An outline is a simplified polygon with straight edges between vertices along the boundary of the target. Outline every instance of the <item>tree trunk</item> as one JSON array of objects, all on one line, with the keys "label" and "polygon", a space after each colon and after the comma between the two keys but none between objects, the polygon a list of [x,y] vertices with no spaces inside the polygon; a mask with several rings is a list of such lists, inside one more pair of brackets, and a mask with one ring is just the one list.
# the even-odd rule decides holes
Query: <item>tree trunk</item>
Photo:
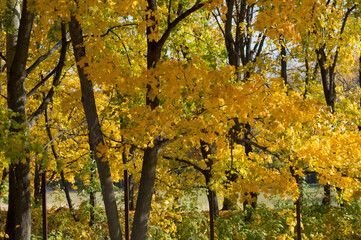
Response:
[{"label": "tree trunk", "polygon": [[[335,106],[336,94],[334,69],[334,65],[333,63],[331,67],[327,65],[326,66],[327,59],[327,55],[326,57],[324,46],[323,47],[317,50],[316,51],[318,63],[320,68],[322,84],[323,86],[324,95],[327,105],[331,108],[331,112],[335,114]],[[329,205],[331,200],[331,195],[330,186],[331,185],[328,184],[324,185],[324,196],[322,201],[323,205]]]},{"label": "tree trunk", "polygon": [[135,209],[134,204],[135,206],[134,201],[135,203],[134,197],[135,199],[134,195],[135,189],[134,177],[133,175],[129,175],[129,209],[130,211],[134,211]]},{"label": "tree trunk", "polygon": [[82,32],[82,28],[74,15],[69,23],[69,28],[74,51],[75,58],[77,63],[78,74],[80,79],[82,95],[82,102],[88,125],[90,149],[95,160],[96,161],[102,190],[102,194],[108,222],[109,233],[112,240],[122,239],[118,213],[116,203],[110,169],[108,162],[103,160],[103,155],[97,151],[98,145],[103,144],[103,136],[99,121],[95,103],[93,86],[87,75],[84,72],[84,68],[88,66],[88,63],[80,67],[79,62],[86,56]]},{"label": "tree trunk", "polygon": [[41,197],[41,186],[40,182],[41,182],[40,174],[41,166],[37,163],[39,162],[35,162],[34,181],[34,199],[35,205],[38,205],[40,201]]},{"label": "tree trunk", "polygon": [[47,240],[48,238],[48,229],[47,212],[47,190],[46,171],[43,171],[42,176],[42,203],[43,227],[43,240]]},{"label": "tree trunk", "polygon": [[[95,216],[96,198],[96,193],[95,191],[91,191],[89,194],[90,211],[89,216],[90,214],[89,226],[91,227],[95,225]],[[91,170],[90,177],[91,189],[94,189],[94,185],[96,184],[95,173],[94,165],[92,163],[91,165]]]},{"label": "tree trunk", "polygon": [[131,237],[132,240],[142,240],[147,239],[147,234],[149,221],[149,217],[151,209],[151,205],[152,197],[154,191],[154,187],[156,172],[156,168],[160,146],[155,142],[154,147],[145,149],[144,153],[142,169],[137,201],[132,230]]},{"label": "tree trunk", "polygon": [[[61,178],[62,188],[64,190],[66,197],[69,209],[75,221],[78,222],[79,220],[78,216],[77,216],[73,207],[72,202],[70,196],[69,189],[66,182],[64,174],[64,173],[63,169],[60,173]],[[45,109],[45,114],[46,128],[49,139],[50,142],[53,139],[49,123],[49,120],[47,106]],[[54,145],[52,142],[51,147],[51,149],[54,157],[57,162],[59,159]]]},{"label": "tree trunk", "polygon": [[286,42],[282,35],[281,37],[280,35],[281,54],[280,52],[281,58],[280,56],[281,62],[281,76],[284,80],[284,83],[287,87],[288,89],[288,85],[287,70],[287,65],[286,54],[287,56],[286,47]]},{"label": "tree trunk", "polygon": [[[211,203],[213,203],[214,217],[215,218],[217,218],[219,215],[219,205],[216,191],[213,191],[209,189],[207,189],[207,197],[209,205],[209,209],[211,207]],[[209,193],[212,192],[212,194]],[[212,196],[212,200],[211,198]]]},{"label": "tree trunk", "polygon": [[[11,10],[12,9],[10,26],[13,28],[8,39],[13,38],[14,42],[9,44],[16,42],[15,52],[12,63],[8,65],[8,84],[7,82],[8,95],[7,99],[9,108],[14,112],[20,114],[13,118],[19,125],[25,127],[26,123],[26,93],[25,89],[26,65],[33,19],[33,14],[27,11],[27,0],[24,0],[21,16],[17,41],[16,38],[17,27],[15,23],[18,23],[20,5],[19,1],[8,1]],[[31,233],[31,204],[30,181],[30,171],[28,151],[26,143],[19,143],[24,144],[24,148],[12,159],[12,163],[10,168],[9,195],[8,222],[10,223],[6,225],[6,231],[11,239],[22,240],[26,240],[30,239]],[[24,128],[12,128],[11,131],[18,134],[25,134]]]},{"label": "tree trunk", "polygon": [[64,173],[63,169],[60,174],[61,178],[62,185],[66,196],[68,206],[71,213],[75,221],[78,222],[79,220],[78,216],[77,215],[73,206],[69,191],[69,189],[66,182],[64,174]]}]

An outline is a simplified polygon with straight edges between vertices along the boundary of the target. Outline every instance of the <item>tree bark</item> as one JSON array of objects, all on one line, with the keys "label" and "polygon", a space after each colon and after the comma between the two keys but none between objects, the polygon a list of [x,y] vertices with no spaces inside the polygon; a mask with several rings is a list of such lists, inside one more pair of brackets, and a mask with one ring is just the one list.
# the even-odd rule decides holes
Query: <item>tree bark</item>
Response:
[{"label": "tree bark", "polygon": [[147,239],[147,234],[149,222],[149,218],[151,207],[152,196],[154,192],[154,187],[156,172],[156,167],[158,159],[159,150],[160,150],[159,144],[155,144],[156,147],[148,148],[144,151],[143,163],[137,201],[132,230],[131,237],[132,240],[140,240]]},{"label": "tree bark", "polygon": [[[9,203],[8,220],[9,224],[6,225],[6,231],[10,239],[21,240],[25,240],[30,239],[31,233],[31,204],[30,181],[30,171],[28,151],[26,144],[19,155],[20,159],[14,156],[10,169],[9,192]],[[7,82],[8,95],[7,99],[9,108],[18,115],[13,118],[19,125],[24,127],[18,128],[12,128],[11,131],[18,134],[25,134],[26,116],[26,92],[25,90],[26,64],[28,56],[30,37],[33,21],[33,14],[27,10],[27,0],[24,0],[19,28],[18,37],[16,43],[15,52],[12,63],[7,66],[11,69],[8,73],[8,84]],[[19,15],[18,8],[19,1],[8,1],[15,11],[12,11],[12,20],[18,23]],[[16,25],[12,31],[17,32]]]},{"label": "tree bark", "polygon": [[81,25],[77,20],[75,16],[71,16],[71,20],[69,24],[71,39],[73,45],[74,53],[77,64],[78,73],[81,85],[82,97],[82,103],[85,113],[88,125],[90,149],[97,165],[102,192],[107,218],[109,233],[112,240],[122,239],[118,213],[116,203],[110,169],[108,161],[103,161],[103,157],[97,150],[98,144],[104,144],[103,139],[103,134],[100,125],[95,103],[93,86],[87,75],[85,73],[83,69],[89,65],[86,62],[85,66],[80,66],[79,61],[84,58],[86,54],[84,44]]}]

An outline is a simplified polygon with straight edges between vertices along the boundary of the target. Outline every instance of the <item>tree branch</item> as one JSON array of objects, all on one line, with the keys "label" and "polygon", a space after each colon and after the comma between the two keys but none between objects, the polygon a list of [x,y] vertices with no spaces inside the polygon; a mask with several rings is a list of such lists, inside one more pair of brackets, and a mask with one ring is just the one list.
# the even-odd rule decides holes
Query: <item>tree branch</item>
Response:
[{"label": "tree branch", "polygon": [[162,156],[164,158],[170,160],[174,160],[185,164],[191,166],[196,170],[200,172],[201,172],[204,176],[206,172],[207,171],[201,168],[197,165],[193,163],[188,160],[178,158],[178,157]]},{"label": "tree branch", "polygon": [[[45,149],[57,139],[62,136],[62,135],[75,129],[79,127],[85,123],[85,121],[82,121],[81,123],[76,126],[73,127],[69,129],[60,131],[59,133],[48,142],[44,145],[43,149]],[[38,154],[37,152],[31,159],[31,162]]]},{"label": "tree branch", "polygon": [[58,86],[60,83],[60,79],[66,56],[67,46],[66,35],[66,30],[65,23],[61,23],[62,33],[62,45],[61,52],[58,64],[56,68],[56,72],[54,76],[52,88],[49,91],[47,95],[43,100],[39,107],[28,119],[29,128],[32,128],[36,122],[40,117],[47,106],[48,104],[51,100],[54,94],[54,87]]},{"label": "tree branch", "polygon": [[188,16],[199,9],[204,6],[204,3],[201,3],[201,0],[197,0],[195,4],[189,9],[176,18],[175,20],[170,23],[160,39],[160,40],[156,43],[160,45],[160,49],[162,47],[169,36],[171,32],[177,25],[179,23]]},{"label": "tree branch", "polygon": [[[111,32],[116,28],[130,26],[135,26],[139,24],[131,23],[127,23],[129,24],[123,24],[111,27],[103,34],[99,35],[102,37],[106,36],[107,35]],[[85,35],[84,37],[86,37]]]},{"label": "tree branch", "polygon": [[28,98],[34,94],[38,88],[39,88],[53,75],[56,71],[57,67],[55,67],[45,78],[41,77],[43,79],[30,91],[29,92],[27,95],[27,99]]},{"label": "tree branch", "polygon": [[26,70],[26,76],[28,76],[39,64],[45,60],[55,52],[61,45],[62,47],[62,40],[60,40],[56,45],[45,54],[40,57],[27,69]]}]

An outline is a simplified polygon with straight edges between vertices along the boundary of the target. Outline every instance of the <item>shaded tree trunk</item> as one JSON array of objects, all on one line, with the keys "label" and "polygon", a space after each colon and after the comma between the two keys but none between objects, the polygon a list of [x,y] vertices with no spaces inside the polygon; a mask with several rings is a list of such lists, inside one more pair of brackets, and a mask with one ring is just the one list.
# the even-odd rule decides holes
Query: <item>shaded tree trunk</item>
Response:
[{"label": "shaded tree trunk", "polygon": [[41,181],[40,175],[41,165],[37,162],[35,162],[34,181],[34,201],[36,205],[38,205],[40,201],[41,197],[41,188],[40,179]]},{"label": "shaded tree trunk", "polygon": [[[89,213],[90,217],[89,224],[90,227],[94,226],[96,221],[95,216],[96,198],[96,193],[95,191],[91,191],[89,194],[90,211]],[[90,177],[91,189],[94,189],[94,185],[96,184],[95,173],[96,170],[94,165],[92,163]]]},{"label": "shaded tree trunk", "polygon": [[135,193],[135,188],[134,177],[133,175],[129,175],[129,209],[130,211],[134,211],[135,209],[134,204],[135,206],[134,195],[135,197],[134,191]]},{"label": "shaded tree trunk", "polygon": [[156,167],[160,148],[158,143],[154,145],[158,147],[147,148],[144,152],[142,169],[137,201],[132,230],[131,237],[132,240],[140,240],[147,239],[147,234],[149,221],[149,217],[151,209],[152,196],[154,192],[154,187],[156,172]]},{"label": "shaded tree trunk", "polygon": [[[20,126],[26,126],[26,93],[25,89],[26,67],[31,32],[33,21],[33,14],[28,11],[28,2],[24,0],[21,14],[20,25],[18,25],[20,10],[20,6],[18,1],[8,1],[10,6],[12,19],[10,24],[13,28],[7,39],[11,39],[9,43],[10,49],[9,54],[14,53],[13,49],[15,48],[15,53],[13,56],[13,61],[8,61],[8,81],[7,85],[8,93],[7,99],[9,108],[14,112],[20,114],[13,118]],[[23,240],[30,239],[31,227],[31,204],[30,181],[30,171],[28,151],[26,143],[19,143],[24,145],[22,150],[19,154],[21,160],[14,156],[9,171],[9,202],[6,231],[10,239]],[[11,131],[20,134],[25,134],[24,128],[12,128]],[[17,26],[19,30],[17,39],[16,41]]]},{"label": "shaded tree trunk", "polygon": [[[337,57],[337,53],[333,63],[331,66],[326,65],[327,59],[327,57],[325,51],[325,45],[318,49],[316,51],[318,64],[319,64],[324,95],[326,102],[327,106],[329,106],[331,110],[332,113],[335,113],[336,87],[335,82],[335,69]],[[324,195],[322,200],[322,204],[325,205],[329,205],[331,200],[331,195],[330,186],[331,185],[328,184],[324,185]]]},{"label": "shaded tree trunk", "polygon": [[93,86],[87,75],[85,73],[83,69],[89,65],[87,63],[81,67],[79,63],[86,55],[83,38],[81,25],[77,20],[75,16],[71,16],[71,20],[69,23],[69,28],[75,56],[79,78],[80,79],[82,95],[82,103],[85,113],[88,125],[89,137],[89,143],[92,156],[95,160],[97,165],[104,203],[111,240],[122,239],[118,213],[116,203],[110,169],[108,162],[103,160],[103,156],[97,150],[98,144],[104,144],[102,131],[100,125],[95,103]]}]

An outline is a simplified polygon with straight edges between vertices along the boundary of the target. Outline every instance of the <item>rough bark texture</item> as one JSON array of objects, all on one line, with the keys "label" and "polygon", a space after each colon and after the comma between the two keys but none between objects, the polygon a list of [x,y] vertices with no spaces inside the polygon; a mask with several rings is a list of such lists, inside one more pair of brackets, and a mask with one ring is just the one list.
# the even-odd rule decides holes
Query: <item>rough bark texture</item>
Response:
[{"label": "rough bark texture", "polygon": [[[27,155],[27,151],[26,146],[20,154],[22,157],[21,162],[15,156],[10,168],[9,191],[9,205],[8,218],[9,224],[6,225],[6,233],[8,233],[10,239],[23,240],[30,239],[31,233],[31,210],[30,175],[29,158]],[[30,36],[33,20],[33,14],[27,11],[27,0],[24,0],[19,28],[18,37],[16,44],[15,52],[8,76],[8,84],[7,82],[8,95],[7,99],[9,108],[20,115],[13,119],[24,127],[26,124],[26,102],[25,79],[26,74],[25,70],[28,54]],[[14,127],[11,131],[24,134],[26,130],[18,128],[14,130]],[[12,15],[13,19],[19,17],[16,15]],[[9,2],[15,4],[14,2]]]},{"label": "rough bark texture", "polygon": [[73,15],[69,24],[71,39],[73,45],[74,53],[77,64],[77,69],[81,84],[82,98],[82,102],[88,124],[89,136],[89,143],[93,156],[96,161],[102,190],[102,194],[107,217],[109,232],[111,239],[115,240],[118,239],[122,239],[121,232],[115,197],[109,164],[108,162],[102,161],[102,157],[97,150],[99,144],[103,143],[103,136],[100,125],[96,108],[92,83],[84,72],[84,67],[81,67],[78,63],[85,55],[85,50],[81,27],[79,23]]}]

